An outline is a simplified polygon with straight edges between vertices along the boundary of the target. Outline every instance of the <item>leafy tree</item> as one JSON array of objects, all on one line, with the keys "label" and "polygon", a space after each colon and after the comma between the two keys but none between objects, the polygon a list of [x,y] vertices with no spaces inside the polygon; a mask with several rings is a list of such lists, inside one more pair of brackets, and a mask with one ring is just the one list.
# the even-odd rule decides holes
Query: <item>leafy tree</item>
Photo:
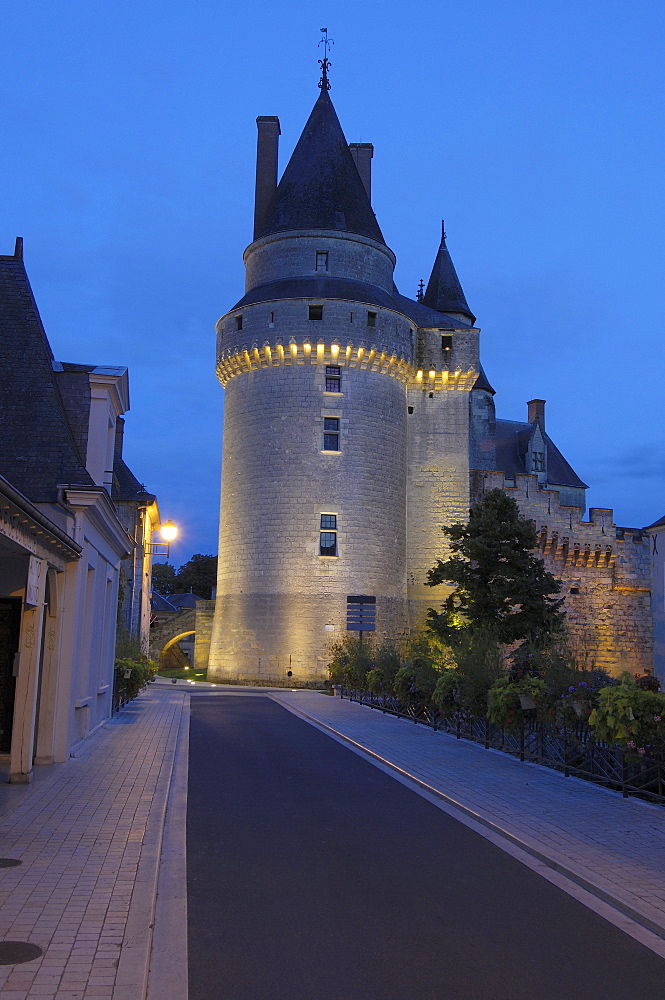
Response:
[{"label": "leafy tree", "polygon": [[453,647],[467,644],[475,632],[506,646],[520,641],[532,649],[544,649],[563,635],[565,614],[562,608],[563,600],[553,597],[561,590],[561,583],[545,569],[543,562],[533,553],[537,540],[534,522],[520,519],[517,503],[500,489],[490,490],[472,510],[467,524],[457,523],[443,529],[450,540],[451,557],[438,562],[428,573],[427,585],[436,586],[446,581],[456,587],[444,602],[440,613],[430,608],[427,626]]},{"label": "leafy tree", "polygon": [[174,567],[168,563],[153,563],[152,572],[152,589],[163,596],[168,596],[176,591],[176,572]]},{"label": "leafy tree", "polygon": [[181,566],[175,577],[175,586],[170,592],[191,592],[204,599],[210,599],[216,582],[218,556],[195,554],[190,560]]}]

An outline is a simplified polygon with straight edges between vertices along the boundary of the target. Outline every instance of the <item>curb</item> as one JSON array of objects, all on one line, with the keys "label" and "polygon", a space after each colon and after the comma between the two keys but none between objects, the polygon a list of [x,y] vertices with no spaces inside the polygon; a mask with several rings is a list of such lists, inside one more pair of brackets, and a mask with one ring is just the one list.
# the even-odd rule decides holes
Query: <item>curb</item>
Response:
[{"label": "curb", "polygon": [[661,939],[665,941],[665,927],[652,920],[640,911],[606,891],[562,863],[551,858],[531,843],[506,830],[496,823],[404,769],[326,723],[310,715],[306,711],[276,697],[272,696],[279,704],[332,736],[355,751],[399,775],[403,779],[418,786],[432,796],[441,800],[476,823],[488,829],[498,837],[509,842],[550,869],[561,875]]}]

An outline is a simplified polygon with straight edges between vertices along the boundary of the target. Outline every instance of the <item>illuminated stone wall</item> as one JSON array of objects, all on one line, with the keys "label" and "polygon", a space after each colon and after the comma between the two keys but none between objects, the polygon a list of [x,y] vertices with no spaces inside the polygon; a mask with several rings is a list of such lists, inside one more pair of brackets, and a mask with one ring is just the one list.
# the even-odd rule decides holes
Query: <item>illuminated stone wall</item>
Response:
[{"label": "illuminated stone wall", "polygon": [[538,548],[548,570],[565,584],[560,595],[564,597],[571,642],[581,664],[589,668],[600,667],[617,676],[626,669],[634,675],[653,671],[650,552],[648,537],[645,532],[616,529],[611,509],[591,508],[588,521],[582,521],[580,508],[560,507],[558,490],[538,490],[536,475],[517,475],[515,488],[504,488],[503,473],[472,473],[472,492],[475,503],[487,489],[502,488],[517,501],[524,516],[534,521],[539,537]]}]

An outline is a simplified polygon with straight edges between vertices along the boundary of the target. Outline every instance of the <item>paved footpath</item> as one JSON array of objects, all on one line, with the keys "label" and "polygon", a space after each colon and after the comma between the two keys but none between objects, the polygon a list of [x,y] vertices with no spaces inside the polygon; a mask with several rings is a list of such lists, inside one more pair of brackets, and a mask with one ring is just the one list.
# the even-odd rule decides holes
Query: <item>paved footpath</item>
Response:
[{"label": "paved footpath", "polygon": [[[0,940],[30,941],[44,949],[44,957],[21,965],[0,966],[0,1000],[143,1000],[186,1000],[184,858],[189,685],[154,685],[87,741],[67,763],[39,770],[32,786],[0,786],[0,858],[20,858],[22,866],[0,869]],[[417,783],[423,794],[642,941],[665,957],[665,810],[544,769],[381,713],[315,692],[271,690],[264,693],[367,756],[401,780]],[[242,696],[250,691],[206,687],[216,697]]]},{"label": "paved footpath", "polygon": [[0,786],[0,857],[21,859],[21,866],[0,869],[0,940],[30,942],[44,949],[42,958],[23,964],[0,967],[0,999],[5,1000],[141,1000],[145,994],[154,915],[158,867],[167,799],[171,785],[179,733],[188,718],[188,692],[152,687],[89,738],[68,762],[38,771],[34,786]]}]

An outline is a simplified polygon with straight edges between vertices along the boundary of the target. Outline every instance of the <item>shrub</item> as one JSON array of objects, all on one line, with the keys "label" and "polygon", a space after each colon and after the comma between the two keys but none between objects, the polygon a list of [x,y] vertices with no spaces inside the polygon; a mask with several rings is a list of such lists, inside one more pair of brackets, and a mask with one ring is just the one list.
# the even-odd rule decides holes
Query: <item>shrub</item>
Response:
[{"label": "shrub", "polygon": [[122,702],[131,700],[154,678],[156,670],[154,662],[144,657],[140,659],[124,657],[126,658],[116,658],[114,672],[114,690],[117,699]]},{"label": "shrub", "polygon": [[665,744],[665,694],[649,690],[643,690],[629,674],[625,673],[618,684],[603,688],[598,692],[599,705],[590,713],[589,724],[594,728],[597,739],[609,743],[616,743],[631,752],[643,757],[649,749],[654,753],[662,754]]},{"label": "shrub", "polygon": [[394,643],[386,641],[379,646],[374,657],[374,666],[367,672],[366,681],[368,690],[376,694],[392,691],[396,675],[401,665],[401,659],[399,651]]},{"label": "shrub", "polygon": [[329,664],[330,683],[358,690],[366,690],[367,674],[373,668],[371,643],[367,640],[362,641],[348,634],[341,642],[335,643],[332,647],[332,658]]},{"label": "shrub", "polygon": [[404,663],[396,673],[394,684],[395,694],[403,700],[411,703],[426,704],[431,701],[438,680],[443,670],[453,662],[449,651],[437,638],[423,635],[409,642]]},{"label": "shrub", "polygon": [[512,680],[509,675],[504,675],[496,680],[490,689],[487,715],[490,720],[504,728],[514,729],[519,728],[524,724],[526,717],[525,713],[533,709],[522,707],[522,699],[529,699],[533,701],[536,710],[541,707],[545,699],[547,689],[544,681],[539,678],[527,676],[519,680]]}]

